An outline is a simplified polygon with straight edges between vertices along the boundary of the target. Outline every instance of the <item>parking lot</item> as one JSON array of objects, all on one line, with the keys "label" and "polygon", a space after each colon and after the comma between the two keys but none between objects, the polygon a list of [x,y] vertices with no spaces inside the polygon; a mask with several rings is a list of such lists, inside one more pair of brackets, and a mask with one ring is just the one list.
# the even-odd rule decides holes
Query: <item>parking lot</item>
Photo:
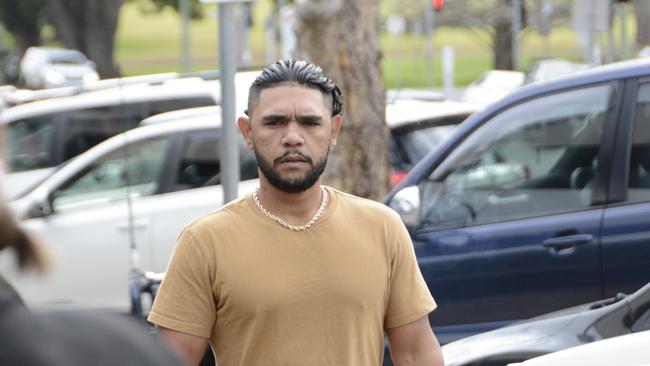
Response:
[{"label": "parking lot", "polygon": [[[422,276],[438,307],[428,314],[429,323],[442,348],[446,366],[575,365],[603,341],[602,363],[615,353],[630,366],[650,362],[639,350],[650,329],[650,64],[642,50],[637,57],[601,65],[550,58],[535,61],[527,71],[494,69],[483,72],[469,85],[380,90],[382,117],[362,121],[386,132],[385,155],[370,158],[347,174],[357,178],[385,171],[375,192],[388,192],[377,200],[397,213],[407,231]],[[101,79],[97,64],[80,51],[55,47],[32,47],[25,53],[14,85],[0,87],[0,128],[6,144],[6,159],[1,194],[14,222],[44,247],[52,263],[45,276],[22,272],[10,250],[0,251],[0,274],[30,308],[48,311],[88,310],[128,315],[150,333],[157,333],[147,317],[184,228],[193,221],[225,206],[230,168],[235,167],[237,198],[253,198],[262,212],[277,223],[285,222],[263,209],[256,196],[263,180],[256,155],[238,131],[234,141],[225,132],[235,121],[224,120],[224,100],[232,100],[237,117],[249,112],[248,88],[261,72],[257,67],[242,68],[232,75],[235,95],[222,95],[226,71],[151,74]],[[323,183],[337,189],[345,174],[326,171]],[[314,219],[296,231],[311,227],[328,204],[325,197]],[[227,160],[226,145],[235,146],[237,159]],[[368,135],[368,141],[354,141],[360,150],[375,143]],[[209,346],[202,366],[215,364]],[[383,365],[393,365],[387,345]],[[358,108],[358,94],[352,94],[349,104]],[[359,112],[345,113],[343,118],[358,118]],[[364,130],[354,120],[349,129]],[[368,162],[383,161],[381,170]]]}]

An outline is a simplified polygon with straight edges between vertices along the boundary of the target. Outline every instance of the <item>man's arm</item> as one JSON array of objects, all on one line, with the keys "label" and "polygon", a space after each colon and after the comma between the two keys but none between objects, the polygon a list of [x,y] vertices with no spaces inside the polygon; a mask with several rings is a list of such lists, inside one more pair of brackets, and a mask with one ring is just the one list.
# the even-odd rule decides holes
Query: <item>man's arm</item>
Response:
[{"label": "man's arm", "polygon": [[386,330],[393,362],[397,366],[445,366],[439,343],[432,332],[427,315],[417,320],[408,324]]},{"label": "man's arm", "polygon": [[168,328],[158,327],[158,333],[161,339],[167,344],[185,361],[190,365],[198,365],[202,358],[208,345],[208,339],[176,331]]}]

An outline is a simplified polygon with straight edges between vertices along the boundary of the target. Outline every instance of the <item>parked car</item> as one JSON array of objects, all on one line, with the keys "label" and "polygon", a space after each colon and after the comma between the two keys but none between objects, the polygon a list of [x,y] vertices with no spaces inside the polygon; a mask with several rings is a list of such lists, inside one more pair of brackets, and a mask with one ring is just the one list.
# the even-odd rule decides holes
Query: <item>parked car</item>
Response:
[{"label": "parked car", "polygon": [[55,167],[107,138],[120,132],[135,127],[144,117],[175,109],[218,104],[219,100],[218,81],[207,81],[197,78],[189,78],[136,84],[98,90],[65,97],[47,99],[15,106],[2,111],[0,115],[0,125],[6,126],[9,147],[8,162],[11,173],[5,180],[5,194],[11,199],[18,197],[52,172]]},{"label": "parked car", "polygon": [[443,101],[446,99],[444,94],[438,91],[422,89],[391,89],[386,91],[386,99],[387,103],[391,103],[399,99],[423,100],[424,101]]},{"label": "parked car", "polygon": [[71,49],[47,47],[29,47],[25,52],[20,63],[20,80],[26,87],[36,89],[78,84],[99,79],[95,64],[91,61],[80,51]]},{"label": "parked car", "polygon": [[519,71],[501,70],[491,70],[483,73],[465,89],[460,99],[465,102],[489,104],[502,98],[523,85],[525,80],[525,74]]},{"label": "parked car", "polygon": [[386,105],[386,123],[390,130],[389,151],[389,158],[391,166],[391,184],[394,186],[400,182],[412,167],[428,153],[448,137],[455,128],[459,124],[473,113],[482,109],[484,105],[450,101],[427,101],[411,99],[396,99]]},{"label": "parked car", "polygon": [[[164,272],[177,237],[185,225],[194,218],[221,207],[223,203],[223,195],[219,172],[220,119],[210,116],[141,127],[124,132],[99,144],[60,167],[50,176],[27,195],[9,205],[20,220],[21,227],[38,236],[51,251],[57,263],[45,277],[18,276],[13,272],[3,273],[30,306],[63,305],[128,311],[131,303],[127,289],[129,269],[142,268],[156,272]],[[242,138],[241,143],[241,182],[238,189],[242,195],[257,187],[257,165],[253,153],[244,148]],[[0,256],[0,261],[11,262],[5,257]],[[12,266],[0,265],[2,271]]]},{"label": "parked car", "polygon": [[526,75],[525,83],[530,83],[553,79],[561,76],[568,75],[575,72],[589,69],[592,65],[572,62],[567,60],[559,59],[543,59],[534,62]]},{"label": "parked car", "polygon": [[650,278],[650,168],[650,58],[599,67],[549,82],[528,85],[471,116],[454,130],[451,136],[425,157],[387,197],[385,202],[400,213],[410,232],[423,276],[440,307],[430,315],[431,324],[443,343],[559,309],[614,296],[618,292],[631,292],[645,284]]},{"label": "parked car", "polygon": [[510,364],[509,366],[574,366],[579,365],[602,366],[645,366],[650,365],[650,353],[647,346],[650,342],[650,331],[624,335],[613,338],[584,345],[531,359],[521,363]]},{"label": "parked car", "polygon": [[[590,343],[602,345],[603,339],[614,339],[627,334],[636,333],[650,334],[650,283],[630,295],[618,294],[614,297],[558,311],[540,316],[495,330],[466,338],[444,345],[442,349],[446,366],[504,366],[513,362],[520,362],[574,347]],[[595,365],[583,358],[583,361],[573,365]],[[650,352],[644,347],[646,360],[650,365]],[[538,365],[537,361],[530,360],[522,365],[534,364]],[[627,358],[622,354],[618,354],[619,361]],[[612,362],[606,365],[622,365],[617,362]],[[547,365],[557,365],[552,362]]]}]

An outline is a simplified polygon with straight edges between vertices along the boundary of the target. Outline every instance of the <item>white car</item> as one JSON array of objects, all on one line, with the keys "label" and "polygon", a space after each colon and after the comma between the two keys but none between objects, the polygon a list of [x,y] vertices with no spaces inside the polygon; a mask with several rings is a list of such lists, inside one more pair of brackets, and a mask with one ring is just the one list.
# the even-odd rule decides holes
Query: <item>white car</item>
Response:
[{"label": "white car", "polygon": [[96,65],[85,56],[82,52],[75,50],[62,48],[42,47],[31,47],[26,50],[20,64],[20,73],[19,77],[26,87],[35,89],[56,87],[68,85],[80,84],[84,82],[94,81],[99,79],[96,69]]},{"label": "white car", "polygon": [[[8,126],[9,166],[11,173],[4,181],[4,195],[10,200],[19,197],[51,173],[53,168],[111,136],[134,127],[144,118],[167,111],[202,106],[213,106],[220,103],[220,80],[206,80],[199,72],[196,77],[175,78],[173,74],[169,75],[163,74],[107,80],[85,86],[88,90],[74,95],[40,100],[15,106],[2,111],[0,115],[0,125]],[[241,112],[248,93],[248,88],[259,72],[239,72],[235,75],[237,112]]]},{"label": "white car", "polygon": [[596,366],[646,366],[650,365],[650,350],[647,348],[650,343],[650,331],[644,331],[642,332],[628,334],[594,342],[552,353],[541,356],[519,363],[512,363],[508,366],[579,366],[583,365]]},{"label": "white car", "polygon": [[111,136],[134,127],[145,117],[175,109],[218,104],[220,97],[218,81],[206,81],[199,78],[186,78],[157,82],[145,83],[102,89],[65,97],[46,99],[14,106],[3,111],[0,115],[0,125],[5,125],[8,136],[8,160],[10,173],[4,183],[4,194],[10,200],[18,197],[50,174],[55,167]]},{"label": "white car", "polygon": [[491,70],[483,73],[465,89],[460,99],[465,102],[489,104],[501,99],[508,94],[523,85],[525,80],[525,76],[524,72],[504,70]]},{"label": "white car", "polygon": [[[21,220],[21,226],[41,239],[54,256],[55,262],[51,272],[41,278],[19,275],[12,268],[9,253],[0,253],[0,269],[30,306],[61,305],[90,308],[107,308],[125,311],[129,310],[128,275],[132,267],[158,272],[164,271],[178,235],[186,224],[193,219],[223,206],[223,194],[219,179],[220,118],[208,116],[136,128],[108,139],[66,163],[28,194],[9,204],[13,211]],[[256,162],[252,153],[244,148],[241,144],[241,180],[239,194],[250,192],[258,186]]]}]

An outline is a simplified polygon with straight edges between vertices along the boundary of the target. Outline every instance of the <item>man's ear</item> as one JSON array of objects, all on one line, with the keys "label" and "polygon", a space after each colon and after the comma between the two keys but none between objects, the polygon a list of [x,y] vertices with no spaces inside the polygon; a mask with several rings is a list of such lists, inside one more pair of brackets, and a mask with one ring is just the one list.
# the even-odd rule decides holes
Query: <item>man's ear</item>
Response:
[{"label": "man's ear", "polygon": [[253,147],[253,142],[251,134],[251,123],[249,118],[245,116],[240,116],[237,121],[238,125],[239,128],[244,140],[245,145],[250,151]]},{"label": "man's ear", "polygon": [[331,118],[332,124],[332,126],[330,142],[330,148],[332,149],[335,147],[337,139],[338,134],[340,131],[343,122],[342,118],[343,117],[339,114]]}]

